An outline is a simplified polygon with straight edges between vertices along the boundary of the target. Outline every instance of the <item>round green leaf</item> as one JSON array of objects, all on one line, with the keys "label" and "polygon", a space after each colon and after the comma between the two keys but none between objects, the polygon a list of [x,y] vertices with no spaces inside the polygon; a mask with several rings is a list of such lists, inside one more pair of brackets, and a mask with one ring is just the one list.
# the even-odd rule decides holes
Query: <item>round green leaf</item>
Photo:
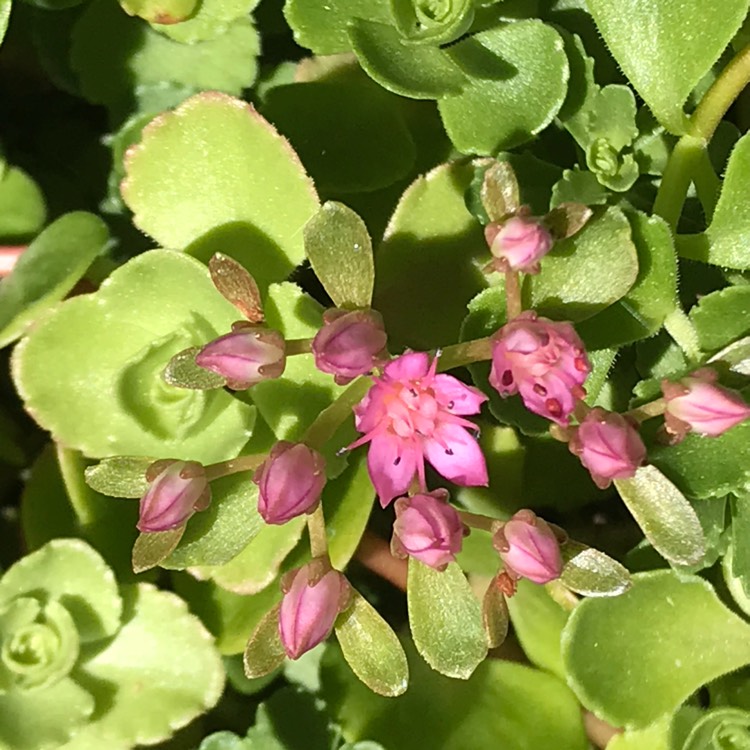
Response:
[{"label": "round green leaf", "polygon": [[750,713],[739,709],[727,707],[723,708],[717,708],[707,712],[694,726],[681,750],[723,750],[732,745],[741,748],[743,744],[750,745]]},{"label": "round green leaf", "polygon": [[414,44],[430,44],[436,46],[454,41],[469,30],[474,19],[473,0],[452,0],[438,4],[424,3],[419,0],[391,0],[390,4],[394,20],[402,36]]},{"label": "round green leaf", "polygon": [[560,35],[551,27],[537,20],[527,20],[493,28],[468,37],[449,48],[450,55],[470,79],[460,94],[445,95],[439,102],[439,109],[446,129],[455,147],[463,153],[490,154],[527,142],[549,125],[565,100],[569,71],[568,62]]},{"label": "round green leaf", "polygon": [[[0,237],[5,239],[24,238],[31,236],[38,232],[44,224],[47,213],[45,199],[35,181],[21,169],[14,167],[7,169],[0,169]],[[0,21],[4,12],[0,8]],[[10,3],[6,9],[10,11]]]},{"label": "round green leaf", "polygon": [[198,8],[188,19],[176,24],[152,23],[152,27],[166,36],[178,42],[189,44],[214,39],[226,33],[232,24],[249,14],[257,4],[257,0],[200,0]]},{"label": "round green leaf", "polygon": [[142,254],[114,272],[96,293],[68,300],[44,319],[14,351],[14,380],[27,406],[39,423],[66,445],[92,457],[123,455],[167,457],[211,463],[235,457],[246,441],[254,423],[254,409],[223,391],[191,391],[167,385],[160,375],[173,355],[189,346],[202,344],[227,331],[237,317],[235,308],[215,291],[205,267],[188,256],[170,251],[158,250]]},{"label": "round green leaf", "polygon": [[610,557],[596,549],[588,548],[576,554],[565,564],[560,580],[569,589],[584,596],[616,596],[621,594],[631,586],[630,574],[626,568]]},{"label": "round green leaf", "polygon": [[607,46],[625,74],[660,122],[673,133],[680,134],[686,130],[686,120],[682,107],[689,94],[717,60],[739,28],[748,10],[748,0],[723,0],[719,16],[715,12],[715,8],[702,0],[660,0],[654,3],[647,0],[588,0],[587,6]]},{"label": "round green leaf", "polygon": [[651,465],[638,468],[632,479],[615,479],[614,483],[621,497],[653,547],[669,562],[680,565],[694,565],[701,561],[706,551],[706,543],[700,521],[692,506],[675,485],[656,467]]},{"label": "round green leaf", "polygon": [[407,595],[410,626],[415,645],[427,663],[434,669],[444,675],[467,680],[487,654],[487,646],[483,623],[481,606],[470,587],[462,571],[454,562],[443,571],[438,571],[409,557]]},{"label": "round green leaf", "polygon": [[105,248],[110,239],[106,225],[95,215],[83,212],[74,212],[63,216],[48,227],[35,239],[19,259],[10,277],[0,285],[0,348],[20,337],[29,326],[37,319],[42,311],[65,297],[80,279],[94,260]]},{"label": "round green leaf", "polygon": [[671,571],[655,571],[634,576],[632,589],[620,596],[610,599],[593,598],[582,601],[572,614],[563,633],[563,656],[570,685],[586,707],[616,726],[644,727],[666,713],[672,712],[692,693],[707,682],[750,662],[750,626],[721,603],[708,583],[696,576],[681,576]]},{"label": "round green leaf", "polygon": [[390,697],[401,695],[407,688],[409,671],[405,653],[396,635],[380,614],[355,590],[351,606],[339,616],[336,623],[335,632],[344,657],[358,678],[377,694]]},{"label": "round green leaf", "polygon": [[128,152],[122,192],[126,204],[133,210],[135,223],[165,246],[184,249],[191,242],[190,252],[206,260],[218,250],[236,259],[250,271],[262,290],[270,281],[284,279],[304,257],[301,228],[316,211],[318,203],[314,187],[288,143],[249,105],[214,91],[192,97],[171,113],[160,116],[144,130],[142,141]]}]

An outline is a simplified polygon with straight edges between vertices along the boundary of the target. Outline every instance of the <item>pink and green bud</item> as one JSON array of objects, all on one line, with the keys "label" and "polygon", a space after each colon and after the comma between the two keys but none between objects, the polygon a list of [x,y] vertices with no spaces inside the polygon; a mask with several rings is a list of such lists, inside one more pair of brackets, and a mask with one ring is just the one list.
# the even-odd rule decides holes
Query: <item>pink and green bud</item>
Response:
[{"label": "pink and green bud", "polygon": [[564,426],[566,426],[578,400],[585,396],[583,385],[591,369],[583,343],[570,323],[553,321],[536,315],[533,311],[526,311],[501,328],[493,337],[492,364],[489,382],[503,397],[519,393],[528,410]]},{"label": "pink and green bud", "polygon": [[717,377],[716,372],[709,368],[703,368],[675,384],[665,379],[662,383],[662,389],[666,403],[665,418],[665,427],[675,443],[684,438],[689,431],[715,438],[750,417],[750,408],[738,394],[715,384]]},{"label": "pink and green bud", "polygon": [[485,236],[495,261],[492,268],[501,271],[508,269],[531,274],[539,273],[539,262],[552,248],[554,241],[551,233],[539,219],[517,215],[502,223],[491,223],[485,229]]},{"label": "pink and green bud", "polygon": [[268,458],[259,466],[254,475],[253,481],[259,488],[258,511],[268,524],[282,524],[302,514],[312,512],[317,506],[326,481],[325,468],[325,460],[321,454],[302,443],[293,443],[281,440],[274,445]]},{"label": "pink and green bud", "polygon": [[498,584],[507,595],[512,595],[515,589],[512,584],[520,578],[525,578],[535,583],[542,584],[559,578],[562,570],[562,560],[558,538],[549,525],[530,510],[520,510],[495,532],[493,538],[493,545],[497,550],[505,566],[505,576],[499,577]]},{"label": "pink and green bud", "polygon": [[238,326],[235,330],[206,344],[195,357],[196,364],[225,378],[227,386],[234,390],[244,390],[262,381],[280,377],[285,368],[285,342],[283,336],[276,331],[252,326]]},{"label": "pink and green bud", "polygon": [[596,407],[589,412],[580,424],[573,432],[569,444],[570,451],[578,456],[584,467],[588,469],[596,485],[603,489],[609,486],[613,479],[625,479],[633,477],[637,468],[644,463],[647,453],[645,445],[633,424],[622,415]]},{"label": "pink and green bud", "polygon": [[317,559],[298,569],[290,572],[282,580],[282,589],[284,593],[279,614],[279,631],[280,639],[286,653],[290,659],[296,659],[322,642],[329,636],[339,613],[347,607],[351,597],[351,589],[345,577],[339,572],[332,569],[321,560]]},{"label": "pink and green bud", "polygon": [[466,530],[456,510],[447,502],[448,492],[442,488],[428,493],[423,493],[398,499],[394,505],[396,516],[391,544],[392,553],[398,557],[410,556],[435,569],[442,570],[455,559],[455,555],[460,551]]},{"label": "pink and green bud", "polygon": [[210,504],[211,494],[204,467],[200,463],[174,460],[160,460],[149,466],[146,476],[150,483],[149,489],[141,499],[137,527],[142,532],[146,533],[166,531],[181,526],[197,511],[205,510]]},{"label": "pink and green bud", "polygon": [[382,318],[379,313],[373,310],[360,310],[350,311],[330,309],[323,316],[324,325],[313,339],[312,346],[316,367],[323,372],[332,374],[337,384],[344,385],[359,376],[370,372],[383,358],[387,341]]}]

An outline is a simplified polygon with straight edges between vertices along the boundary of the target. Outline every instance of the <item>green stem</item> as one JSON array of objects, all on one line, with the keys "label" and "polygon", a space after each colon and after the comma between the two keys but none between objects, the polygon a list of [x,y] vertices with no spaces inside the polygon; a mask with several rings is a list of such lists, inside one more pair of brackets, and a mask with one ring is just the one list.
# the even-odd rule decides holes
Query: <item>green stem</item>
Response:
[{"label": "green stem", "polygon": [[312,338],[307,338],[305,339],[299,339],[287,340],[285,343],[285,352],[287,356],[293,356],[295,355],[309,353],[311,350]]},{"label": "green stem", "polygon": [[80,453],[63,447],[58,443],[55,447],[58,463],[65,488],[71,505],[78,521],[84,528],[91,524],[95,517],[95,492],[86,484],[84,476],[85,464]]},{"label": "green stem", "polygon": [[519,272],[510,270],[505,271],[504,275],[505,279],[506,307],[506,317],[509,322],[522,313],[522,309],[521,288],[520,283]]},{"label": "green stem", "polygon": [[266,459],[267,454],[252,454],[254,455],[240,456],[227,461],[209,465],[205,467],[206,478],[210,481],[236,473],[253,471],[259,467],[262,462]]},{"label": "green stem", "polygon": [[472,513],[468,511],[458,510],[458,514],[461,520],[466,526],[492,532],[494,524],[503,523],[498,519],[478,514]]},{"label": "green stem", "polygon": [[328,557],[328,543],[324,517],[321,503],[320,502],[314,512],[308,516],[307,522],[311,554],[312,558]]},{"label": "green stem", "polygon": [[442,350],[438,369],[442,372],[446,371],[480,361],[487,360],[492,358],[492,337],[485,337],[449,346]]},{"label": "green stem", "polygon": [[707,223],[711,222],[716,204],[718,200],[721,188],[721,182],[714,169],[707,150],[702,148],[700,156],[700,160],[695,164],[695,171],[693,176],[693,180],[698,198],[701,203]]},{"label": "green stem", "polygon": [[362,376],[349,385],[333,403],[319,414],[315,421],[309,426],[302,440],[309,446],[319,450],[327,441],[331,439],[339,427],[349,416],[354,408],[364,397],[372,385],[372,379],[366,376]]},{"label": "green stem", "polygon": [[666,406],[666,402],[662,397],[652,402],[645,404],[626,412],[625,416],[630,417],[639,422],[645,421],[653,417],[658,416],[664,413]]}]

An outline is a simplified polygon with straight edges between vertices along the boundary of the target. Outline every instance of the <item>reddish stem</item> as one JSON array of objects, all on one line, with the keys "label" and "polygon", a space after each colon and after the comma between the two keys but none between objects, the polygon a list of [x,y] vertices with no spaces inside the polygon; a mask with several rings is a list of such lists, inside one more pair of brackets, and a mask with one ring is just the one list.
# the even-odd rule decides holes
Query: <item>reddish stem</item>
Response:
[{"label": "reddish stem", "polygon": [[385,540],[366,530],[363,536],[356,553],[356,559],[370,570],[386,580],[404,592],[407,586],[407,561],[394,557],[391,553],[389,544]]}]

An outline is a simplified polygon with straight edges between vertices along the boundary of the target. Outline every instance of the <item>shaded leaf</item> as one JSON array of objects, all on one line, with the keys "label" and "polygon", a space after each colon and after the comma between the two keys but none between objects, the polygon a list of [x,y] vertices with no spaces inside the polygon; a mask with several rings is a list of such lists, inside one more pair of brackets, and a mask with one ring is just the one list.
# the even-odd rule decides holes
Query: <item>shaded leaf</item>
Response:
[{"label": "shaded leaf", "polygon": [[169,385],[179,388],[198,390],[208,390],[222,388],[227,384],[224,377],[197,365],[195,358],[200,351],[202,347],[190,347],[174,355],[169,361],[162,375],[165,382]]},{"label": "shaded leaf", "polygon": [[279,632],[279,619],[280,603],[265,614],[251,634],[244,652],[243,660],[246,677],[253,679],[261,677],[272,672],[280,666],[287,657],[281,642]]},{"label": "shaded leaf", "polygon": [[157,566],[173,552],[185,532],[185,524],[174,529],[159,532],[141,533],[137,539],[133,548],[132,561],[133,571],[138,574]]}]

